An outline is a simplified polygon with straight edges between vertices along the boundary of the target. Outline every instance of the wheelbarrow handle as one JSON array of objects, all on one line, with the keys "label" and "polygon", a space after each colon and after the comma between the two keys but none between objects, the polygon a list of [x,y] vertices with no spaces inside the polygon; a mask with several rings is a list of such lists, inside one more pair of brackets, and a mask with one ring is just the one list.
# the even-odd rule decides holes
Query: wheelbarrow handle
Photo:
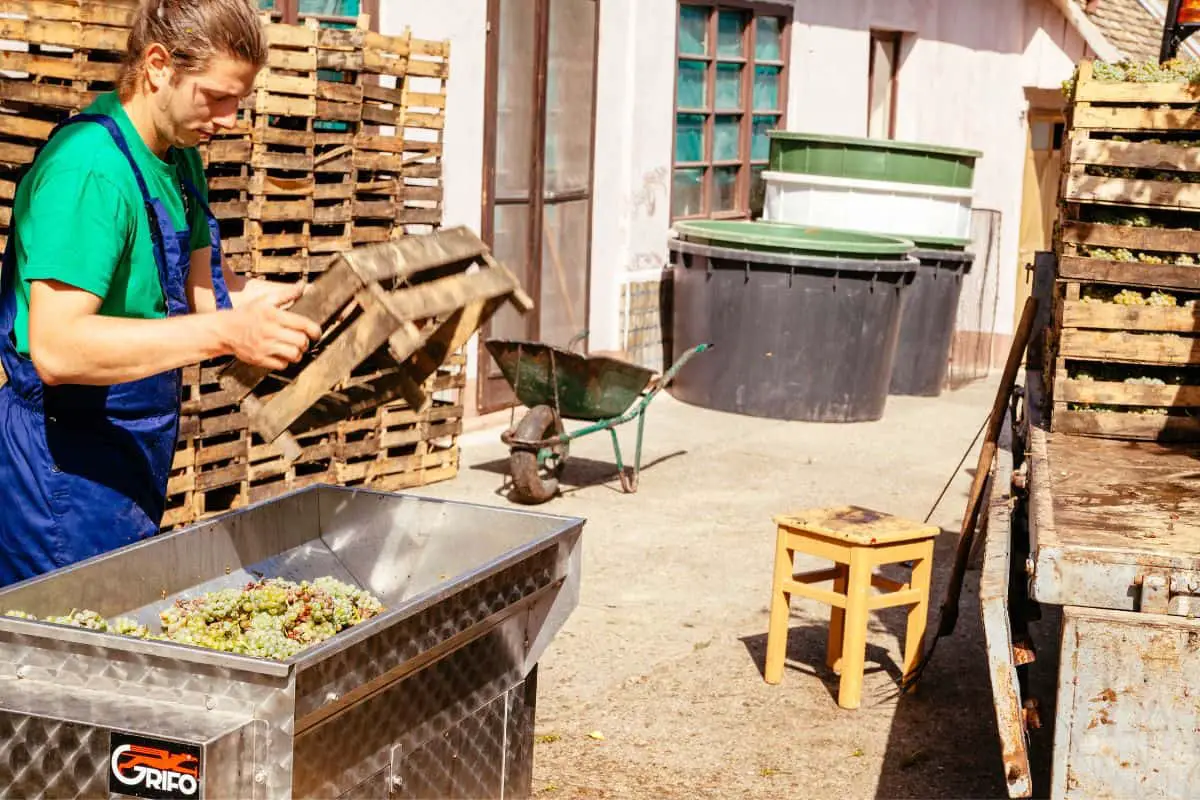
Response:
[{"label": "wheelbarrow handle", "polygon": [[694,347],[682,354],[676,362],[655,384],[653,393],[656,393],[670,384],[674,379],[680,370],[693,358],[697,355],[706,351],[713,349],[714,345],[710,343],[704,343]]}]

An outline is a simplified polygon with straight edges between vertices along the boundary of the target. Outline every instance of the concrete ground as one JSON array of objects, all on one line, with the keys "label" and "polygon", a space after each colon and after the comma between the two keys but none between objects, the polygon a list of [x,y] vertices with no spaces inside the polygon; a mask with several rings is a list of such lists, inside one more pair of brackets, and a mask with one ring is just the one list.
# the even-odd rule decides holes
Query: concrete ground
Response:
[{"label": "concrete ground", "polygon": [[[869,633],[864,704],[857,712],[836,706],[836,679],[823,667],[828,608],[803,599],[794,600],[784,683],[769,687],[762,679],[774,543],[773,515],[790,509],[852,503],[922,521],[984,421],[997,388],[994,378],[933,399],[891,398],[883,421],[868,424],[822,425],[762,420],[701,410],[661,394],[649,408],[640,492],[621,494],[607,434],[576,441],[564,476],[565,492],[541,510],[586,518],[581,603],[544,657],[539,674],[535,791],[546,798],[695,797],[917,798],[1006,796],[976,596],[978,573],[970,576],[956,635],[940,643],[920,693],[896,698],[906,612],[890,611],[874,618]],[[420,490],[422,494],[503,505],[507,452],[492,429],[463,437],[463,467],[457,480]],[[930,628],[935,629],[975,459],[972,453],[932,519],[944,530],[937,548]],[[631,456],[636,425],[619,428],[624,447]]]}]

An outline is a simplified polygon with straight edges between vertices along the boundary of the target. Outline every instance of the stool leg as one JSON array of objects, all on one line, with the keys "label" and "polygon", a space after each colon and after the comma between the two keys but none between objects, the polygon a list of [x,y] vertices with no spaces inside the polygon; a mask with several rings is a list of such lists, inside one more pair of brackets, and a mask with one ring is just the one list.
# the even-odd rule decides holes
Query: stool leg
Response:
[{"label": "stool leg", "polygon": [[[843,649],[846,611],[843,607],[832,606],[831,617],[827,643],[827,666],[835,673],[840,672]],[[837,564],[838,574],[833,583],[833,592],[845,596],[847,591],[849,565]]]},{"label": "stool leg", "polygon": [[873,562],[871,552],[866,548],[857,548],[852,551],[849,569],[843,652],[838,702],[842,708],[855,709],[860,705],[865,663],[866,636],[869,611],[869,600]]},{"label": "stool leg", "polygon": [[921,600],[910,608],[907,623],[904,659],[904,674],[906,679],[911,676],[921,657],[928,616],[929,594],[931,586],[933,546],[931,541],[927,552],[914,565],[910,582],[911,587],[920,592]]},{"label": "stool leg", "polygon": [[787,547],[788,542],[786,533],[781,529],[777,535],[777,544],[774,571],[764,675],[765,681],[769,684],[779,684],[782,678],[788,638],[791,594],[785,590],[786,585],[792,580],[794,568],[794,551]]}]

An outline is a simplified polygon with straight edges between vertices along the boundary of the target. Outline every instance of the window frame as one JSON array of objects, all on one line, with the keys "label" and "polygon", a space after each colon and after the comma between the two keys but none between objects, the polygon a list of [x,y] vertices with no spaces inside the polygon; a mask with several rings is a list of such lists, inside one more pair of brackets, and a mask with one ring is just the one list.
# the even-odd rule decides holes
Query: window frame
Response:
[{"label": "window frame", "polygon": [[877,42],[892,49],[892,68],[887,85],[890,98],[886,131],[883,138],[887,140],[896,140],[896,134],[900,87],[900,75],[905,43],[903,31],[894,30],[870,29],[869,36],[867,102],[867,136],[872,137],[871,126],[875,95],[875,79]]},{"label": "window frame", "polygon": [[[299,0],[276,0],[275,9],[270,12],[274,21],[286,24],[301,24],[305,19],[312,18],[322,23],[347,23],[352,25],[357,22],[357,16],[349,16],[308,14],[300,15],[299,10]],[[360,0],[360,7],[361,13],[369,15],[370,25],[370,31],[379,32],[380,0]]]},{"label": "window frame", "polygon": [[[669,207],[671,221],[695,219],[749,219],[753,212],[753,174],[756,167],[767,168],[769,159],[752,159],[754,120],[756,116],[776,116],[778,128],[786,128],[788,107],[788,88],[791,59],[790,41],[792,18],[790,6],[751,0],[677,0],[675,14],[674,78],[672,112],[672,129],[669,180]],[[681,53],[683,7],[696,7],[708,9],[707,39],[710,44],[708,54],[703,56]],[[704,160],[697,162],[677,161],[679,114],[704,115]],[[701,192],[701,213],[684,215],[676,214],[675,174],[679,169],[705,169]],[[681,108],[679,101],[680,66],[683,61],[704,62],[706,102],[703,109]],[[722,57],[719,52],[719,17],[721,11],[737,11],[749,13],[749,20],[743,31],[742,58]],[[719,63],[742,63],[741,102],[736,110],[716,109],[716,80]],[[717,161],[714,157],[716,117],[728,115],[741,116],[738,159]],[[772,110],[754,109],[754,81],[756,69],[759,65],[779,67],[778,107]],[[760,16],[780,19],[780,60],[760,60],[756,58],[757,36],[757,20]],[[716,172],[721,166],[739,168],[733,210],[713,210],[716,193]]]}]

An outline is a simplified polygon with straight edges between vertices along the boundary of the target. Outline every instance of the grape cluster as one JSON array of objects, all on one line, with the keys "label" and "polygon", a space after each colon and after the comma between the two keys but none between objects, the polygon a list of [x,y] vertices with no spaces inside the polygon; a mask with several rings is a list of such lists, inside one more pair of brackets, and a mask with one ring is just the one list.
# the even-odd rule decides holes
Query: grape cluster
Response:
[{"label": "grape cluster", "polygon": [[1079,255],[1083,257],[1130,263],[1140,263],[1154,265],[1171,264],[1181,266],[1195,266],[1197,263],[1195,254],[1185,253],[1160,253],[1145,251],[1134,252],[1127,248],[1107,249],[1109,248],[1080,246],[1078,249]]},{"label": "grape cluster", "polygon": [[[1164,83],[1193,83],[1200,82],[1200,63],[1175,58],[1160,65],[1157,60],[1135,61],[1127,59],[1116,62],[1093,60],[1093,76],[1101,82]],[[1065,97],[1072,98],[1078,78],[1078,67],[1072,77],[1062,82],[1062,91]]]},{"label": "grape cluster", "polygon": [[[157,634],[129,619],[119,618],[109,622],[95,612],[74,610],[69,615],[48,617],[43,621],[140,638],[173,642],[256,657],[283,660],[350,627],[382,613],[383,605],[367,592],[328,576],[297,583],[278,579],[265,579],[249,583],[241,589],[221,589],[190,599],[180,599],[160,613],[163,633]],[[30,615],[17,611],[8,611],[7,616],[33,619]]]}]

